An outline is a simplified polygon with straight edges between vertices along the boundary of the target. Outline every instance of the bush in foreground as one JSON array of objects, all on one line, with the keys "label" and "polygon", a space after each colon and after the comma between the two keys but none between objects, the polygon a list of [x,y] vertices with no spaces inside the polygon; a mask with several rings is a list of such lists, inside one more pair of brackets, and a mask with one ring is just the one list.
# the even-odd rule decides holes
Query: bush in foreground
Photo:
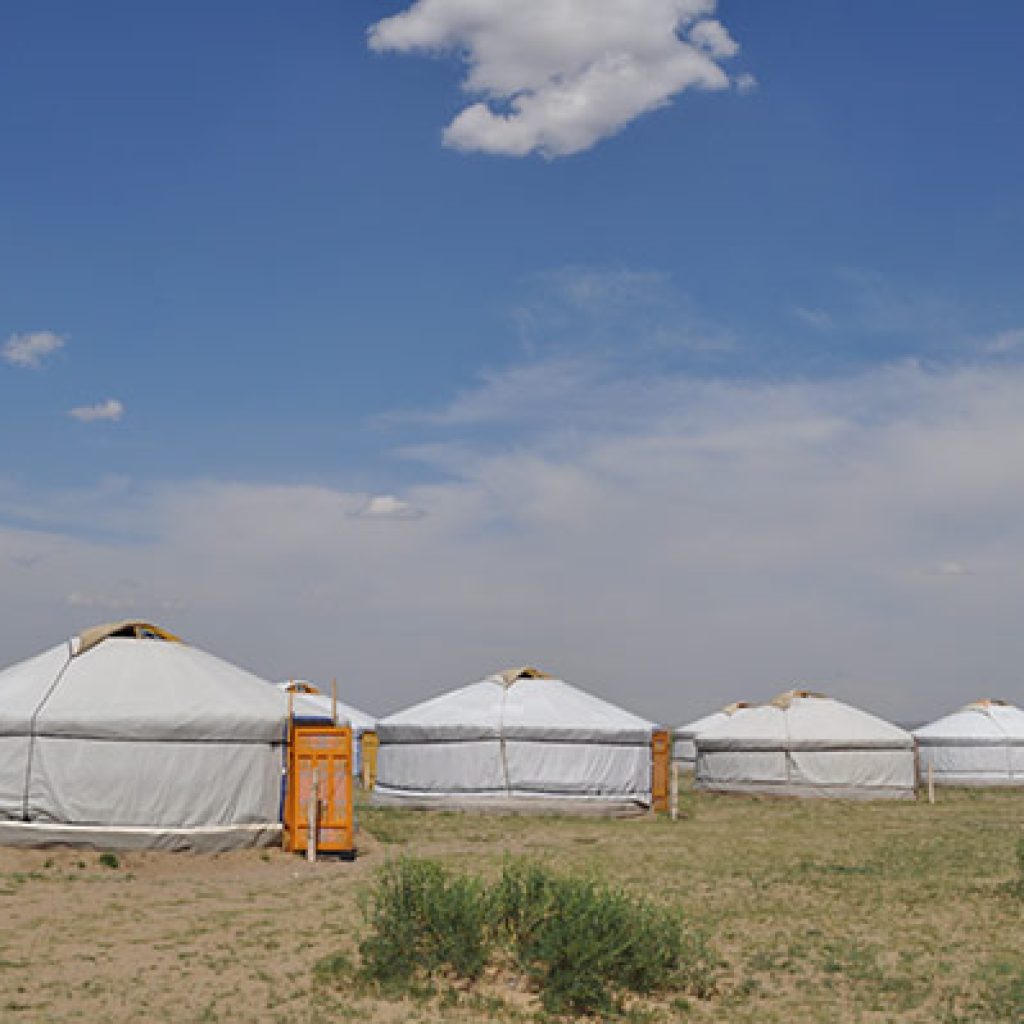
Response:
[{"label": "bush in foreground", "polygon": [[477,979],[490,961],[515,967],[536,986],[545,1010],[560,1013],[606,1013],[618,1008],[627,993],[646,995],[676,988],[702,998],[713,992],[717,962],[702,936],[686,934],[679,912],[651,904],[593,878],[559,875],[535,863],[508,861],[498,881],[490,888],[474,877],[454,874],[435,861],[404,858],[385,864],[362,909],[370,931],[360,945],[363,976],[385,988],[410,987],[426,976],[445,971],[467,980]]},{"label": "bush in foreground", "polygon": [[363,912],[371,931],[359,946],[365,974],[386,986],[412,979],[419,967],[428,974],[447,967],[458,976],[470,979],[478,977],[486,963],[488,946],[488,902],[484,887],[477,879],[452,875],[436,862],[403,858],[385,865],[380,872],[375,889],[364,903]]},{"label": "bush in foreground", "polygon": [[507,931],[517,963],[540,989],[543,1006],[550,1011],[611,1011],[617,990],[646,994],[670,987],[676,978],[684,949],[681,923],[677,913],[649,904],[592,879],[554,875],[535,864],[507,864],[495,893],[497,923]]}]

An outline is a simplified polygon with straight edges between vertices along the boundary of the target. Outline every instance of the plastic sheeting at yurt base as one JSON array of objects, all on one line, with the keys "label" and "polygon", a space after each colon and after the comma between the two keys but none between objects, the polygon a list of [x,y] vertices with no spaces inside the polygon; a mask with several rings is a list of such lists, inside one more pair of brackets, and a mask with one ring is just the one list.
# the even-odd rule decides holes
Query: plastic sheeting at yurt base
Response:
[{"label": "plastic sheeting at yurt base", "polygon": [[75,639],[0,672],[0,843],[36,845],[73,844],[106,848],[219,850],[276,843],[281,834],[282,763],[288,704],[286,696],[255,675],[176,640],[110,635],[85,648]]},{"label": "plastic sheeting at yurt base", "polygon": [[914,739],[907,731],[829,697],[792,690],[767,704],[744,708],[702,730],[696,737],[695,787],[704,790],[789,796],[858,799],[914,799],[916,784]]},{"label": "plastic sheeting at yurt base", "polygon": [[1008,702],[993,700],[980,700],[967,705],[954,712],[918,729],[913,733],[918,743],[921,778],[926,781],[930,766],[934,784],[961,786],[1024,786],[1024,711]]},{"label": "plastic sheeting at yurt base", "polygon": [[652,723],[560,681],[530,670],[520,673],[496,674],[378,721],[379,750],[374,804],[385,806],[614,815],[644,813],[651,805]]}]

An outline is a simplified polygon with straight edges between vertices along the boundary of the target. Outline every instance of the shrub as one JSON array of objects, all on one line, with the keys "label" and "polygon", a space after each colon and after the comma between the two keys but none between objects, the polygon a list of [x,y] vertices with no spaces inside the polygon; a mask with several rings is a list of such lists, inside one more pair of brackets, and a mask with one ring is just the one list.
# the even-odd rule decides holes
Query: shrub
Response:
[{"label": "shrub", "polygon": [[421,968],[428,975],[446,966],[462,978],[478,977],[486,963],[488,948],[488,903],[484,887],[477,879],[452,875],[439,864],[431,861],[402,858],[388,863],[382,868],[375,888],[363,904],[364,917],[372,930],[359,946],[364,971],[371,980],[386,984],[411,981]]},{"label": "shrub", "polygon": [[98,858],[100,865],[115,870],[120,867],[120,861],[116,854],[109,852],[105,852],[100,854]]},{"label": "shrub", "polygon": [[508,863],[494,893],[495,916],[510,938],[515,959],[541,990],[542,1005],[551,1012],[607,1012],[616,1005],[616,992],[623,990],[643,994],[670,987],[677,977],[683,959],[684,947],[681,920],[672,911],[643,902],[593,879],[554,875],[535,865]]},{"label": "shrub", "polygon": [[[537,987],[544,1010],[557,1013],[607,1013],[620,1008],[625,993],[648,994],[673,988],[704,999],[715,990],[718,961],[702,934],[686,932],[678,912],[643,901],[593,878],[558,875],[535,863],[508,860],[498,881],[488,889],[477,878],[455,875],[434,861],[404,858],[385,864],[362,905],[369,932],[360,944],[361,975],[382,987],[410,992],[423,977],[445,970],[467,979],[478,978],[491,956],[499,955],[522,971]],[[317,977],[338,976],[338,964],[329,959],[318,966]]]}]

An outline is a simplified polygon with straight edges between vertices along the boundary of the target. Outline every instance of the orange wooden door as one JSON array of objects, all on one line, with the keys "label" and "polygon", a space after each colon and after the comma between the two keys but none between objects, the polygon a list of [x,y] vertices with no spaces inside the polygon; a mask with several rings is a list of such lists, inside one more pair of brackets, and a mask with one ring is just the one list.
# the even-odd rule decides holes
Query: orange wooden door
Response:
[{"label": "orange wooden door", "polygon": [[308,850],[310,830],[308,807],[315,774],[317,780],[318,802],[316,850],[323,853],[350,856],[355,854],[352,794],[352,736],[350,727],[293,724],[289,732],[288,776],[284,823],[286,849],[294,851]]},{"label": "orange wooden door", "polygon": [[654,811],[664,813],[669,810],[669,793],[671,762],[671,734],[666,730],[657,730],[652,733],[652,776],[651,780],[652,798],[652,807]]},{"label": "orange wooden door", "polygon": [[376,779],[377,753],[379,746],[379,739],[375,731],[368,731],[363,733],[361,738],[363,770],[363,784],[365,789],[370,791],[374,790]]}]

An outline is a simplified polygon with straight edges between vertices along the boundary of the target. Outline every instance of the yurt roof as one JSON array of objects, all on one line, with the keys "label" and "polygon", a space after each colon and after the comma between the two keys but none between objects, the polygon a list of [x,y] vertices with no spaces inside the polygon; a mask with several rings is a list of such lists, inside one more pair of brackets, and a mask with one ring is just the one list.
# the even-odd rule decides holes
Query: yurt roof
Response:
[{"label": "yurt roof", "polygon": [[258,676],[185,643],[159,627],[133,620],[91,629],[43,653],[0,672],[0,735],[23,734],[27,728],[39,735],[112,739],[263,741],[279,738],[287,712],[287,697]]},{"label": "yurt roof", "polygon": [[734,702],[710,714],[677,727],[672,734],[678,739],[691,738],[708,727],[719,722],[724,721],[738,710],[752,706],[746,702]]},{"label": "yurt roof", "polygon": [[914,731],[914,736],[924,744],[948,743],[987,744],[1024,743],[1024,711],[1007,701],[991,699],[983,699],[965,705],[956,711]]},{"label": "yurt roof", "polygon": [[480,681],[441,695],[380,720],[377,727],[382,742],[408,742],[433,740],[486,739],[504,736],[541,739],[590,740],[633,742],[649,738],[655,726],[650,722],[554,677],[533,669],[513,669],[493,674]]},{"label": "yurt roof", "polygon": [[182,642],[180,638],[158,626],[144,620],[121,620],[116,622],[103,624],[87,628],[71,640],[72,656],[84,654],[104,641],[115,637],[137,639],[157,639],[169,642]]},{"label": "yurt roof", "polygon": [[[303,705],[316,708],[329,718],[332,710],[332,697],[307,680],[297,679],[277,683],[277,688],[285,692],[292,692],[296,694],[296,701],[300,698]],[[370,715],[338,699],[336,705],[339,720],[347,719],[357,733],[375,730],[377,720]]]},{"label": "yurt roof", "polygon": [[697,740],[700,750],[768,749],[900,749],[913,747],[913,738],[908,732],[875,716],[827,696],[806,690],[789,690],[768,703],[742,708],[701,730]]}]

